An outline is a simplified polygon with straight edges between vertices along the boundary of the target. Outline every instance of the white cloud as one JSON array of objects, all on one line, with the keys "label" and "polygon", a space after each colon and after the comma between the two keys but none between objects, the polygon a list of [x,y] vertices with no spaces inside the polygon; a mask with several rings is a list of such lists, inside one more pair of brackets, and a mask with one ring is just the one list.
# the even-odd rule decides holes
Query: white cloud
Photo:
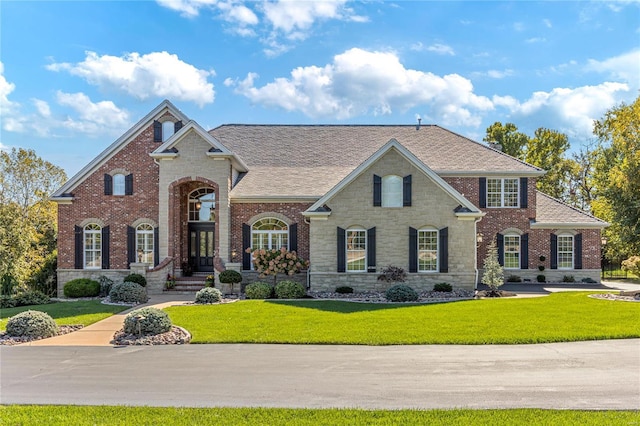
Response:
[{"label": "white cloud", "polygon": [[524,31],[525,27],[524,23],[520,22],[516,22],[514,23],[513,24],[513,28],[514,30],[519,32]]},{"label": "white cloud", "polygon": [[543,19],[543,21],[542,21],[545,26],[545,27],[550,28],[552,28],[552,22],[548,19]]},{"label": "white cloud", "polygon": [[638,88],[638,82],[640,74],[640,49],[636,49],[629,52],[601,61],[590,59],[587,64],[586,70],[607,74],[612,78],[626,82],[632,85],[633,88]]},{"label": "white cloud", "polygon": [[177,55],[163,51],[140,55],[135,52],[127,54],[122,57],[107,55],[100,56],[94,52],[87,51],[85,60],[76,64],[66,63],[56,63],[46,66],[51,71],[67,71],[72,74],[83,78],[89,83],[97,86],[106,91],[117,90],[142,100],[149,98],[150,96],[175,99],[194,102],[201,107],[214,101],[215,94],[213,84],[207,81],[207,77],[216,74],[212,71],[202,70],[180,60]]},{"label": "white cloud", "polygon": [[91,134],[99,132],[102,129],[121,129],[127,126],[129,122],[129,115],[126,111],[119,108],[111,101],[102,101],[93,103],[88,96],[83,93],[65,93],[58,90],[56,98],[59,105],[68,107],[75,111],[79,117],[79,121],[68,118],[64,121],[65,125],[78,130],[83,133]]},{"label": "white cloud", "polygon": [[486,77],[496,79],[500,79],[514,75],[514,71],[511,69],[507,69],[503,70],[489,70],[485,72],[473,72],[471,75],[474,77]]},{"label": "white cloud", "polygon": [[436,43],[426,48],[426,50],[440,54],[445,55],[449,55],[454,56],[455,54],[453,48],[447,45]]},{"label": "white cloud", "polygon": [[532,38],[526,39],[525,42],[530,44],[537,43],[541,43],[546,41],[546,38],[542,37],[534,37]]},{"label": "white cloud", "polygon": [[15,89],[15,84],[8,82],[4,76],[4,66],[2,62],[0,62],[0,112],[4,115],[8,113],[16,104],[8,99],[8,97]]},{"label": "white cloud", "polygon": [[404,68],[395,53],[371,51],[354,48],[334,57],[333,62],[322,67],[317,66],[299,67],[293,70],[288,78],[281,77],[261,87],[256,86],[257,74],[250,72],[244,80],[226,80],[225,85],[235,87],[235,92],[245,96],[253,102],[264,106],[281,108],[288,111],[298,111],[310,117],[330,117],[341,119],[367,114],[382,115],[398,110],[403,111],[416,107],[427,108],[431,116],[446,125],[479,126],[481,121],[480,113],[493,109],[493,104],[489,99],[475,94],[471,81],[454,73],[440,77],[431,73]]},{"label": "white cloud", "polygon": [[191,18],[199,15],[200,9],[217,4],[217,0],[156,0],[160,5],[173,10],[180,12],[182,16]]},{"label": "white cloud", "polygon": [[47,102],[39,99],[32,99],[33,102],[38,112],[41,117],[47,118],[51,116],[51,111],[49,106]]}]

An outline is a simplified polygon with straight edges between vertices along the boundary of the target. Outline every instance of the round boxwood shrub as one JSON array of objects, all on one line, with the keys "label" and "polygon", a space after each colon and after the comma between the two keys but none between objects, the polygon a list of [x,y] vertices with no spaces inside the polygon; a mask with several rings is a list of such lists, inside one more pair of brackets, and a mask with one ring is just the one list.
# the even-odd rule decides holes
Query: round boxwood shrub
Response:
[{"label": "round boxwood shrub", "polygon": [[391,287],[386,291],[385,295],[386,299],[392,302],[400,302],[417,301],[419,297],[417,293],[414,289],[407,285],[399,284]]},{"label": "round boxwood shrub", "polygon": [[296,299],[303,298],[306,293],[305,289],[302,284],[294,281],[280,281],[275,287],[275,293],[277,298],[282,299]]},{"label": "round boxwood shrub", "polygon": [[232,284],[239,283],[243,280],[242,275],[238,271],[232,270],[225,270],[219,274],[219,281],[222,283],[228,283]]},{"label": "round boxwood shrub", "polygon": [[28,310],[12,317],[7,321],[6,330],[7,334],[14,337],[26,337],[45,338],[54,336],[58,334],[58,327],[52,317],[45,313],[40,311]]},{"label": "round boxwood shrub", "polygon": [[154,335],[167,332],[171,329],[172,323],[167,313],[157,308],[151,307],[144,307],[131,312],[125,317],[124,324],[124,332],[128,334],[135,334]]},{"label": "round boxwood shrub", "polygon": [[255,283],[248,284],[245,289],[245,294],[248,299],[268,299],[272,297],[273,293],[273,287],[269,283],[263,282],[253,282]]},{"label": "round boxwood shrub", "polygon": [[200,304],[211,304],[220,302],[222,299],[222,294],[217,288],[207,287],[200,290],[196,293],[195,299],[195,303]]},{"label": "round boxwood shrub", "polygon": [[133,282],[124,282],[113,285],[109,293],[110,302],[123,303],[145,303],[148,299],[145,288]]},{"label": "round boxwood shrub", "polygon": [[138,274],[133,273],[126,276],[123,281],[126,282],[132,282],[138,284],[143,287],[146,287],[147,283],[147,281],[145,277],[139,274]]},{"label": "round boxwood shrub", "polygon": [[452,292],[452,286],[449,284],[445,282],[441,282],[443,283],[438,283],[434,285],[433,291],[438,292]]},{"label": "round boxwood shrub", "polygon": [[346,286],[340,286],[335,289],[335,291],[336,293],[341,294],[350,294],[354,293],[354,289],[352,287]]},{"label": "round boxwood shrub", "polygon": [[80,279],[75,279],[68,282],[64,285],[63,290],[64,295],[69,298],[92,297],[98,296],[100,292],[100,283],[87,278],[78,278]]}]

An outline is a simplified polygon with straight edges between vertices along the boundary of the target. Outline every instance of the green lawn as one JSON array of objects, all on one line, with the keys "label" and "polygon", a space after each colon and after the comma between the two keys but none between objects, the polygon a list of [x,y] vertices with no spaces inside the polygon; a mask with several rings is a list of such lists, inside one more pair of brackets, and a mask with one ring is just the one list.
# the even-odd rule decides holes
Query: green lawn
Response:
[{"label": "green lawn", "polygon": [[135,425],[205,425],[209,424],[222,425],[410,425],[519,425],[589,425],[638,424],[640,417],[637,411],[591,411],[524,409],[502,410],[368,410],[346,409],[291,409],[269,408],[170,408],[102,406],[0,406],[0,425]]},{"label": "green lawn", "polygon": [[127,306],[105,305],[98,300],[91,300],[89,301],[65,302],[60,302],[42,305],[35,305],[4,309],[0,309],[0,330],[4,331],[8,318],[24,311],[31,310],[36,310],[45,312],[55,319],[58,325],[72,325],[81,324],[85,326],[92,324],[124,310],[130,308]]},{"label": "green lawn", "polygon": [[399,344],[517,344],[573,341],[640,337],[640,303],[607,301],[587,297],[588,292],[564,292],[538,298],[508,299],[488,299],[424,305],[408,305],[367,304],[338,301],[246,301],[217,305],[189,306],[175,306],[166,309],[174,323],[192,332],[192,343],[264,343],[384,345]]}]

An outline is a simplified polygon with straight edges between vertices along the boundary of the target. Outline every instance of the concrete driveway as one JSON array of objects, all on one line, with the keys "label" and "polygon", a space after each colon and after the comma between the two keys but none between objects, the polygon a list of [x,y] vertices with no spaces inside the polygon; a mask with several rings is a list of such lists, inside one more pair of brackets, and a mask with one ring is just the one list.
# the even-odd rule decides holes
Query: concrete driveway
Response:
[{"label": "concrete driveway", "polygon": [[105,347],[0,347],[0,404],[41,404],[191,406],[335,407],[357,407],[375,409],[428,408],[502,408],[531,407],[565,409],[640,409],[640,339],[531,345],[498,345],[476,346],[444,345],[374,347],[362,346],[270,345],[199,345],[113,348]]}]

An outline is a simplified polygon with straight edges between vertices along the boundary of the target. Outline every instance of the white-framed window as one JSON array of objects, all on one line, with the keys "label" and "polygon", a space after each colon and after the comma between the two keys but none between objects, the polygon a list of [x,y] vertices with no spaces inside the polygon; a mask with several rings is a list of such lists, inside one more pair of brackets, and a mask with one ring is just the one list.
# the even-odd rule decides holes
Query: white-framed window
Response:
[{"label": "white-framed window", "polygon": [[162,139],[163,143],[165,141],[174,134],[175,130],[175,123],[171,121],[164,121],[162,124]]},{"label": "white-framed window", "polygon": [[99,224],[91,223],[85,226],[83,231],[84,251],[84,269],[100,269],[102,266],[102,229]]},{"label": "white-framed window", "polygon": [[345,238],[346,236],[346,259],[347,263],[346,272],[366,272],[367,268],[367,261],[366,257],[367,247],[367,231],[364,229],[356,228],[346,229]]},{"label": "white-framed window", "polygon": [[438,272],[438,266],[439,262],[438,255],[438,239],[439,241],[438,231],[434,229],[420,229],[418,232],[418,246],[417,250],[418,262],[418,272]]},{"label": "white-framed window", "polygon": [[520,235],[511,234],[513,235],[504,235],[503,243],[504,263],[504,269],[520,269],[521,243]]},{"label": "white-framed window", "polygon": [[574,235],[558,235],[557,240],[557,261],[558,269],[574,269]]},{"label": "white-framed window", "polygon": [[389,175],[382,177],[382,207],[403,207],[403,181],[402,177],[394,175]]},{"label": "white-framed window", "polygon": [[193,191],[189,194],[188,209],[188,221],[193,222],[215,222],[215,213],[216,199],[214,190],[210,188],[201,188]]},{"label": "white-framed window", "polygon": [[487,207],[519,207],[519,178],[487,178]]},{"label": "white-framed window", "polygon": [[143,223],[136,227],[136,254],[138,262],[148,263],[154,266],[154,230],[151,224]]},{"label": "white-framed window", "polygon": [[113,175],[113,195],[125,195],[125,175],[123,174],[118,173],[118,174]]},{"label": "white-framed window", "polygon": [[286,223],[276,218],[264,218],[255,222],[251,227],[252,241],[252,249],[279,249],[283,247],[288,249],[289,229]]}]

